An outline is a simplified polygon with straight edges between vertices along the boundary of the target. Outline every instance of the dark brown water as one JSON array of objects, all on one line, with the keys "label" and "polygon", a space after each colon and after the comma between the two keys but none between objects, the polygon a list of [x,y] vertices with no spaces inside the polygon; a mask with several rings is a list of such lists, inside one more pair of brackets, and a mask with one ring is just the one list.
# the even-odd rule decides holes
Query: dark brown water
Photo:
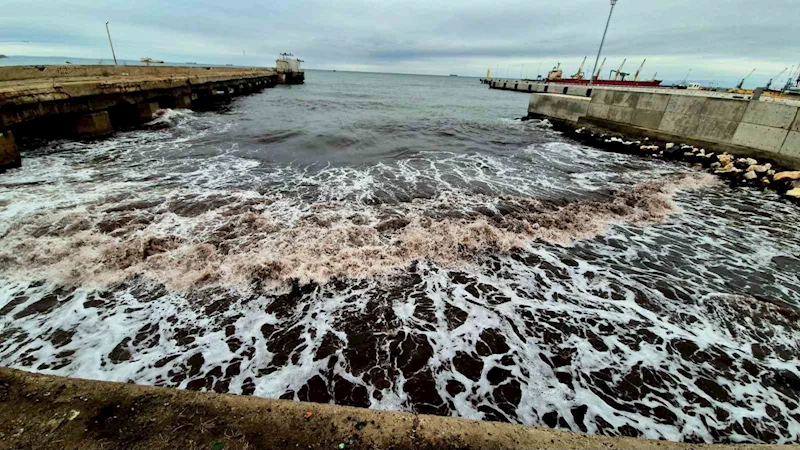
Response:
[{"label": "dark brown water", "polygon": [[542,425],[582,432],[708,442],[797,442],[800,438],[800,370],[798,366],[799,242],[796,208],[771,195],[747,189],[731,189],[685,166],[606,153],[567,141],[542,122],[514,120],[526,113],[526,96],[490,90],[467,78],[309,72],[305,86],[267,90],[211,112],[166,111],[149,129],[117,133],[109,139],[88,143],[27,143],[24,169],[0,175],[0,364],[44,373]]}]

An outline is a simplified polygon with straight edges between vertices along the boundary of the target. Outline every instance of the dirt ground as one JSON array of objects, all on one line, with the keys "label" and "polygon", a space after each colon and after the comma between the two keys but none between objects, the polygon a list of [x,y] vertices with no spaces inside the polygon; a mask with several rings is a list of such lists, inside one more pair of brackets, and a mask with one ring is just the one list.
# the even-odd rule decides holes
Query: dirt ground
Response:
[{"label": "dirt ground", "polygon": [[145,449],[149,450],[172,449],[200,450],[273,449],[448,449],[687,449],[691,448],[728,449],[796,449],[800,446],[697,446],[626,438],[622,439],[580,435],[524,426],[431,416],[240,396],[213,394],[119,383],[93,381],[32,374],[16,370],[0,368],[0,449]]}]

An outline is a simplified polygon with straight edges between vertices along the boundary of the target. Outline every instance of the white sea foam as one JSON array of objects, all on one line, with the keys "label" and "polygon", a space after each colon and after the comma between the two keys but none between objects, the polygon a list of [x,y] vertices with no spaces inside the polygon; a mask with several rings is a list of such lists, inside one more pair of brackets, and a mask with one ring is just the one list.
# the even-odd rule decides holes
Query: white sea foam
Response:
[{"label": "white sea foam", "polygon": [[800,436],[798,391],[790,385],[799,376],[797,315],[787,304],[800,302],[798,271],[795,207],[766,194],[730,190],[708,177],[677,166],[606,153],[554,139],[504,153],[437,152],[368,164],[308,164],[277,162],[217,136],[232,126],[215,115],[199,113],[180,118],[171,128],[121,133],[109,140],[88,144],[61,143],[26,160],[25,169],[2,175],[0,185],[0,364],[54,374],[424,412],[551,426],[586,432],[693,441],[797,442]]}]

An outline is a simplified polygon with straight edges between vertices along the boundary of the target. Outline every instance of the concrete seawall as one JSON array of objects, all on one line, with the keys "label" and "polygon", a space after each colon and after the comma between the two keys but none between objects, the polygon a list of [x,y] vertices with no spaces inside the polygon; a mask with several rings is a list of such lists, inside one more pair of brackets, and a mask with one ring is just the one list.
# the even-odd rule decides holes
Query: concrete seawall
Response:
[{"label": "concrete seawall", "polygon": [[[530,83],[531,96],[528,111],[530,115],[548,117],[583,124],[593,125],[628,134],[693,145],[717,152],[728,152],[735,155],[769,159],[790,167],[800,167],[800,107],[795,104],[733,98],[729,95],[721,97],[695,92],[659,90],[649,92],[643,89],[598,88],[590,89],[586,86],[570,86],[536,83]],[[546,88],[548,92],[537,92]]]},{"label": "concrete seawall", "polygon": [[256,68],[157,67],[137,66],[12,66],[0,68],[0,167],[0,172],[19,166],[21,160],[15,142],[20,136],[92,138],[108,134],[119,128],[134,126],[151,120],[154,112],[160,108],[188,108],[199,107],[274,86],[278,83],[278,74],[271,70]]},{"label": "concrete seawall", "polygon": [[703,445],[576,434],[535,427],[338,406],[188,391],[30,374],[22,371],[0,368],[0,449],[34,448],[39,450],[56,449],[200,449],[223,448],[227,450],[244,449],[391,449],[400,450],[441,449],[602,449],[683,450],[696,449],[723,450],[796,449],[800,447],[738,444],[728,445]]}]

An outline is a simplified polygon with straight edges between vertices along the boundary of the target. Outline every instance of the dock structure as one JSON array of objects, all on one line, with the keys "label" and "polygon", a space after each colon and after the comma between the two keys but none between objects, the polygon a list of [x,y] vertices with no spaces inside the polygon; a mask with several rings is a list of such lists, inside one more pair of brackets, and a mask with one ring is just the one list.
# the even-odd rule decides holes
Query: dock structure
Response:
[{"label": "dock structure", "polygon": [[523,80],[493,80],[489,87],[531,93],[528,109],[529,116],[552,118],[572,123],[578,126],[593,126],[630,135],[683,143],[707,149],[714,152],[769,159],[790,167],[800,167],[800,101],[755,95],[740,95],[723,92],[661,88],[637,88],[564,85]]},{"label": "dock structure", "polygon": [[133,126],[152,120],[153,114],[160,108],[194,108],[272,87],[280,82],[275,70],[260,68],[204,67],[92,66],[69,65],[65,66],[20,66],[0,67],[0,171],[21,166],[21,160],[16,143],[19,136],[92,138],[109,134],[118,128]]}]

